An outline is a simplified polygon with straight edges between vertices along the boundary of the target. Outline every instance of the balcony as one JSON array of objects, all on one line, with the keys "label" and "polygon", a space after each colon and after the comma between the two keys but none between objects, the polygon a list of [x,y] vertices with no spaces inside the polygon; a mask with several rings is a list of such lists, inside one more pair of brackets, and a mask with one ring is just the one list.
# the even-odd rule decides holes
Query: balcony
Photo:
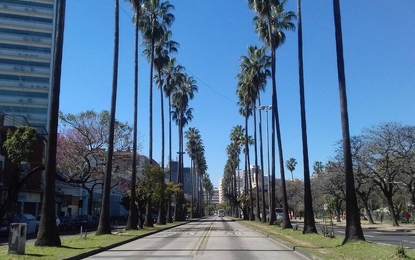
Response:
[{"label": "balcony", "polygon": [[52,23],[45,23],[30,21],[30,22],[14,19],[12,19],[4,18],[0,20],[0,25],[3,27],[13,29],[24,30],[35,31],[39,32],[52,33],[53,29],[53,27]]},{"label": "balcony", "polygon": [[49,76],[51,72],[49,68],[32,67],[26,66],[10,65],[4,64],[0,64],[0,72],[2,72],[6,74],[15,75],[27,76],[40,77],[49,77]]},{"label": "balcony", "polygon": [[16,3],[2,3],[4,4],[0,4],[0,12],[2,12],[12,14],[31,16],[44,18],[48,18],[52,19],[53,17],[53,9],[44,8],[40,7],[30,7]]},{"label": "balcony", "polygon": [[52,40],[49,38],[40,37],[34,36],[28,36],[12,34],[4,33],[5,34],[0,34],[0,42],[11,44],[17,44],[22,45],[22,43],[25,45],[31,46],[42,47],[51,47],[52,45]]},{"label": "balcony", "polygon": [[0,58],[12,59],[19,60],[24,60],[42,62],[48,62],[48,64],[51,60],[51,54],[38,52],[28,51],[17,50],[5,49],[0,49]]}]

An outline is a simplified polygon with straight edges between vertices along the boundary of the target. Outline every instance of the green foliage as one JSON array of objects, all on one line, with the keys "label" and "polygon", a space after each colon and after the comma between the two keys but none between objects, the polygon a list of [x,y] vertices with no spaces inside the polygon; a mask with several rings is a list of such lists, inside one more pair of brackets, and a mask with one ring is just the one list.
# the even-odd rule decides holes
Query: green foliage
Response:
[{"label": "green foliage", "polygon": [[20,126],[14,131],[8,130],[7,134],[7,138],[4,143],[3,146],[7,152],[8,157],[13,164],[19,165],[23,161],[28,160],[29,156],[33,153],[33,149],[36,142],[37,136],[36,128],[24,126]]},{"label": "green foliage", "polygon": [[402,244],[400,246],[396,247],[396,253],[395,253],[397,257],[401,258],[405,258],[407,257],[405,249]]}]

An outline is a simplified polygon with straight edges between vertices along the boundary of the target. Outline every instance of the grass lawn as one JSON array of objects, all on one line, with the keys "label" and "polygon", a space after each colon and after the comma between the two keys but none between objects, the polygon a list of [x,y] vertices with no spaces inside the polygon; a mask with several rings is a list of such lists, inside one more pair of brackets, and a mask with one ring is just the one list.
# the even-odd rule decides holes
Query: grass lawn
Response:
[{"label": "grass lawn", "polygon": [[24,255],[7,254],[8,246],[0,246],[0,259],[16,260],[19,259],[32,259],[53,260],[70,258],[86,252],[94,250],[120,242],[134,238],[138,236],[150,233],[159,230],[167,229],[185,223],[183,222],[176,222],[174,223],[169,223],[166,225],[156,226],[153,228],[146,228],[141,230],[137,230],[113,232],[111,235],[106,235],[96,236],[93,234],[88,234],[87,237],[74,236],[64,237],[61,238],[62,247],[35,247],[33,242],[26,243],[25,251]]},{"label": "grass lawn", "polygon": [[[334,238],[328,238],[324,237],[320,234],[311,234],[303,235],[302,230],[282,229],[277,226],[273,226],[255,221],[240,221],[245,225],[257,230],[268,233],[282,240],[287,241],[296,248],[300,248],[310,253],[320,259],[351,259],[356,260],[361,259],[363,260],[374,259],[378,260],[383,259],[402,259],[395,254],[398,252],[396,247],[361,241],[348,243],[342,246],[344,236],[338,236]],[[415,250],[409,249],[404,249],[407,256],[405,259],[415,259]],[[318,232],[322,233],[319,229]]]}]

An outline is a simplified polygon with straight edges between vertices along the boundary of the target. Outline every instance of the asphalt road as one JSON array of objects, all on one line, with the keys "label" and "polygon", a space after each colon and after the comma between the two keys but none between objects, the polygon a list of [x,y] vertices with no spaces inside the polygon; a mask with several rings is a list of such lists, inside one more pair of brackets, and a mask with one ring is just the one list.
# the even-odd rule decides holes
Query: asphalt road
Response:
[{"label": "asphalt road", "polygon": [[270,259],[298,260],[307,258],[295,251],[275,241],[226,218],[212,217],[184,225],[149,236],[134,241],[90,257],[87,259],[109,259],[113,260],[120,259],[179,259],[198,259],[221,259],[250,260],[259,259],[263,260]]}]

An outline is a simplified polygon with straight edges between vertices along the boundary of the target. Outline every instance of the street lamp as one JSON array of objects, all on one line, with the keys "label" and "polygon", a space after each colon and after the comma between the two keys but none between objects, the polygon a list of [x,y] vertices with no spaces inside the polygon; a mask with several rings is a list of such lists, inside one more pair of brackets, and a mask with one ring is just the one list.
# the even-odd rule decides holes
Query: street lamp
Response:
[{"label": "street lamp", "polygon": [[271,110],[272,110],[272,105],[267,105],[269,106],[259,106],[259,110],[265,110],[266,112],[266,124],[267,132],[266,130],[267,140],[267,165],[268,183],[268,187],[269,203],[271,203],[270,182],[270,167],[269,150],[269,134],[268,117],[268,111]]}]

